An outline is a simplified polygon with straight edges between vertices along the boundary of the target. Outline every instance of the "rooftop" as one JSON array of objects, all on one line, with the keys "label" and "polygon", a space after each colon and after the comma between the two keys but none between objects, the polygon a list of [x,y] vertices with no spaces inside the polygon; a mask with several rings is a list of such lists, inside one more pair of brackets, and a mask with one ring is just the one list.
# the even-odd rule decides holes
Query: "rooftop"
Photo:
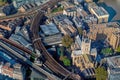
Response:
[{"label": "rooftop", "polygon": [[120,68],[120,55],[118,56],[108,57],[107,60],[107,62],[110,68]]},{"label": "rooftop", "polygon": [[73,8],[67,8],[66,10],[67,12],[71,12],[76,11],[76,7],[71,7]]},{"label": "rooftop", "polygon": [[98,16],[101,16],[108,15],[108,12],[102,7],[95,7],[93,8],[92,8]]},{"label": "rooftop", "polygon": [[54,23],[49,23],[51,24],[44,25],[40,25],[41,30],[42,30],[45,35],[53,35],[59,33],[59,31]]}]

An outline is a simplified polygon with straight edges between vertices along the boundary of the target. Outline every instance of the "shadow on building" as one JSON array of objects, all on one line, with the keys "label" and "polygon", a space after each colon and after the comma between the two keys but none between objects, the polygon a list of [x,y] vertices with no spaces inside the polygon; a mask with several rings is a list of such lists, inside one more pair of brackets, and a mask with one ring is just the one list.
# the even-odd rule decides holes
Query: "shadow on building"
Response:
[{"label": "shadow on building", "polygon": [[116,16],[117,12],[111,7],[106,4],[107,3],[102,2],[102,3],[97,4],[103,7],[104,7],[105,11],[106,9],[109,14],[109,18],[108,20],[109,22],[114,20],[112,19]]}]

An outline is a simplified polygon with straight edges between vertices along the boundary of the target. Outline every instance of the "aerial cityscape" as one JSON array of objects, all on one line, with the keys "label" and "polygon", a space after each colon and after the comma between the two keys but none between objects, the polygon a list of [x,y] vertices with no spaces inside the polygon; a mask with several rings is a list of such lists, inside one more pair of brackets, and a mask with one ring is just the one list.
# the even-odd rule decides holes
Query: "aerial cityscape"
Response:
[{"label": "aerial cityscape", "polygon": [[0,0],[0,80],[120,80],[120,0]]}]

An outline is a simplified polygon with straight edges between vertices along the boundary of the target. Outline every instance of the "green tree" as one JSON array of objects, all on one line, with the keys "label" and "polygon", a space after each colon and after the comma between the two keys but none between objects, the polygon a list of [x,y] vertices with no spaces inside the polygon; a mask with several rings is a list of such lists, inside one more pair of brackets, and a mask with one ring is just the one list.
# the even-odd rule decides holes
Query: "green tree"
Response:
[{"label": "green tree", "polygon": [[62,43],[64,47],[65,46],[67,48],[69,48],[73,42],[73,40],[69,35],[65,35],[62,39]]},{"label": "green tree", "polygon": [[70,60],[68,58],[64,58],[63,62],[65,66],[70,66],[71,64]]},{"label": "green tree", "polygon": [[116,50],[116,52],[120,53],[120,45]]},{"label": "green tree", "polygon": [[82,28],[77,28],[78,30],[78,32],[81,36],[83,33],[83,32]]},{"label": "green tree", "polygon": [[107,78],[107,72],[104,67],[99,67],[95,69],[96,79],[97,80],[106,80]]},{"label": "green tree", "polygon": [[102,49],[101,53],[105,55],[111,55],[113,52],[111,48],[104,48],[106,49]]}]

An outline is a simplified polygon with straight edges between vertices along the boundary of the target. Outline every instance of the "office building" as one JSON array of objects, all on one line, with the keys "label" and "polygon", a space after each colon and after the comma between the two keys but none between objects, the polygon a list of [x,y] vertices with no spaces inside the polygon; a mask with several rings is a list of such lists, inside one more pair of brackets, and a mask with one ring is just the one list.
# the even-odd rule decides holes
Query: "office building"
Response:
[{"label": "office building", "polygon": [[52,35],[59,33],[59,31],[54,23],[50,23],[46,25],[40,25],[40,28],[44,34],[45,35],[49,35],[47,36]]},{"label": "office building", "polygon": [[50,23],[46,25],[40,25],[40,29],[41,29],[40,35],[42,36],[42,40],[45,45],[54,45],[61,44],[62,35],[57,27],[54,23]]},{"label": "office building", "polygon": [[62,1],[61,4],[61,6],[65,9],[72,7],[73,7],[75,6],[71,3],[67,1]]},{"label": "office building", "polygon": [[91,25],[93,26],[89,26],[90,30],[88,34],[87,34],[90,39],[95,40],[105,40],[106,39],[109,43],[110,41],[110,39],[113,33],[118,32],[120,31],[120,24],[117,22],[110,22],[110,23],[96,24]]},{"label": "office building", "polygon": [[76,7],[70,7],[72,8],[68,8],[64,10],[63,9],[63,14],[68,16],[69,17],[73,17],[77,16],[77,11]]},{"label": "office building", "polygon": [[120,45],[120,31],[118,32],[116,32],[112,33],[110,40],[110,45],[114,48],[112,49],[117,49]]},{"label": "office building", "polygon": [[108,22],[109,16],[108,12],[102,7],[99,7],[98,6],[90,8],[91,15],[92,14],[93,14],[97,17],[98,21],[98,23],[101,23]]},{"label": "office building", "polygon": [[76,33],[77,31],[73,25],[73,23],[68,19],[64,19],[64,20],[60,22],[58,28],[59,26],[60,31],[65,35],[69,35],[72,36],[76,35]]},{"label": "office building", "polygon": [[83,23],[81,18],[79,17],[74,17],[73,19],[73,23],[74,22],[76,27],[79,28],[83,28]]},{"label": "office building", "polygon": [[108,72],[108,80],[120,80],[120,56],[118,55],[119,56],[115,56],[106,58],[107,62],[108,67],[107,65],[108,68],[107,70]]},{"label": "office building", "polygon": [[10,77],[13,77],[13,68],[10,67],[10,63],[6,63],[6,64],[2,66],[1,71],[1,73]]},{"label": "office building", "polygon": [[53,20],[56,25],[59,25],[60,21],[64,21],[62,20],[67,19],[67,16],[62,14],[60,14],[55,16],[54,15]]},{"label": "office building", "polygon": [[13,70],[14,68],[13,74],[13,78],[19,80],[23,80],[24,78],[23,77],[24,73],[22,71],[22,66],[19,64],[17,63],[12,66],[14,66]]}]

